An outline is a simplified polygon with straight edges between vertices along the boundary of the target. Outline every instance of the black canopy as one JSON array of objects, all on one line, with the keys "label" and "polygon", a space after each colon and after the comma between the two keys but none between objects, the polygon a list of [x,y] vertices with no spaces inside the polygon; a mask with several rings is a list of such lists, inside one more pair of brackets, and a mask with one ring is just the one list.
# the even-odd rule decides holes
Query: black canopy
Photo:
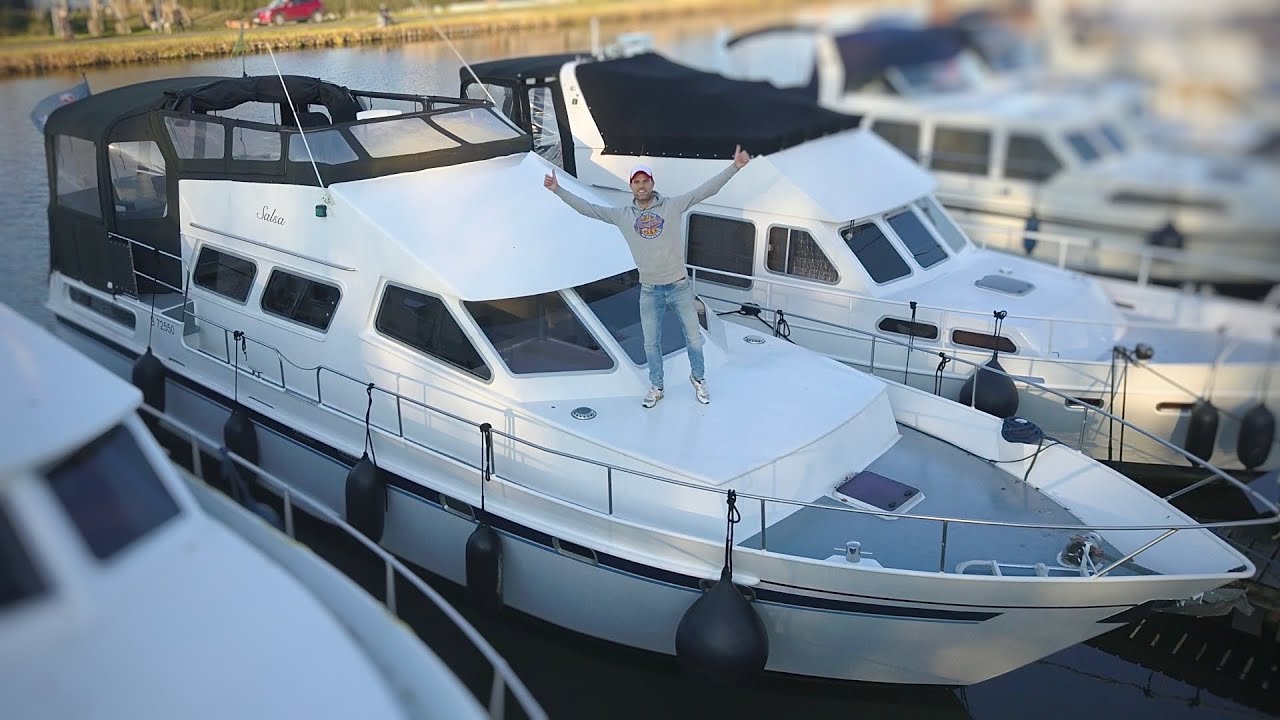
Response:
[{"label": "black canopy", "polygon": [[904,67],[949,59],[966,48],[967,40],[964,31],[953,27],[908,28],[890,27],[842,35],[835,38],[835,44],[845,71],[845,86],[847,90],[855,90],[879,76],[889,67]]},{"label": "black canopy", "polygon": [[[482,83],[493,82],[506,85],[523,84],[526,79],[543,80],[557,77],[560,70],[567,62],[591,57],[584,54],[552,54],[550,55],[519,57],[474,64],[471,68]],[[465,66],[458,70],[463,85],[472,80],[471,74]]]},{"label": "black canopy", "polygon": [[75,102],[60,107],[49,116],[44,131],[46,135],[67,135],[97,141],[105,137],[112,127],[122,120],[163,107],[172,97],[171,93],[177,92],[219,81],[219,77],[183,77],[149,81],[96,93]]},{"label": "black canopy", "polygon": [[303,108],[309,105],[325,105],[334,123],[353,122],[360,107],[347,88],[313,78],[292,75],[288,76],[266,76],[222,79],[205,85],[184,89],[178,92],[167,108],[175,111],[203,113],[229,109],[248,102],[270,103]]},{"label": "black canopy", "polygon": [[769,83],[734,80],[681,65],[650,53],[627,58],[579,64],[576,75],[587,105],[601,132],[607,154],[642,155],[665,157],[731,158],[736,143],[753,154],[771,153],[813,139],[857,126],[861,118],[824,109],[802,92],[777,88]]}]

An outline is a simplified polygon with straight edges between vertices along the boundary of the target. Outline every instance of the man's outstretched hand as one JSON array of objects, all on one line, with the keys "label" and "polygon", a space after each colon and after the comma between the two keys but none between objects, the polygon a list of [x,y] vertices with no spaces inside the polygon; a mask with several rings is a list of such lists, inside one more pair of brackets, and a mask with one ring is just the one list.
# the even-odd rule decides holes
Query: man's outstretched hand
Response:
[{"label": "man's outstretched hand", "polygon": [[751,156],[738,145],[737,144],[733,159],[734,166],[740,169],[746,165],[751,160]]},{"label": "man's outstretched hand", "polygon": [[544,176],[544,187],[550,190],[554,191],[558,189],[559,185],[555,170],[553,168],[551,174]]}]

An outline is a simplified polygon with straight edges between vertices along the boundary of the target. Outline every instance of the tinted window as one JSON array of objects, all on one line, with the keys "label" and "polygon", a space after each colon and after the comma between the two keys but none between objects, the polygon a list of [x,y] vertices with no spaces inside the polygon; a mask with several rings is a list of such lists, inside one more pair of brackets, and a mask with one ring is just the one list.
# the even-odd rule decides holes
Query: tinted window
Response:
[{"label": "tinted window", "polygon": [[882,331],[897,334],[912,336],[932,340],[939,338],[939,330],[935,325],[890,317],[881,320],[878,324],[878,328]]},{"label": "tinted window", "polygon": [[952,334],[952,340],[954,344],[990,350],[998,350],[1002,352],[1013,353],[1017,351],[1015,344],[1007,337],[961,330],[955,330]]},{"label": "tinted window", "polygon": [[959,252],[964,248],[967,242],[963,234],[951,218],[937,203],[936,199],[930,196],[923,199],[917,203],[917,207],[921,210],[927,220],[953,250]]},{"label": "tinted window", "polygon": [[0,505],[0,609],[41,593],[45,587],[26,550],[2,505]]},{"label": "tinted window", "polygon": [[108,153],[116,218],[121,219],[148,218],[161,218],[167,216],[167,197],[165,160],[158,145],[151,141],[112,142],[108,147]]},{"label": "tinted window", "polygon": [[1222,201],[1210,198],[1197,198],[1164,194],[1122,190],[1112,194],[1109,199],[1114,203],[1162,207],[1182,207],[1220,213],[1225,212],[1225,207]]},{"label": "tinted window", "polygon": [[[639,310],[640,287],[637,270],[631,270],[611,277],[576,287],[575,290],[623,349],[635,364],[642,365],[647,364]],[[684,337],[680,328],[678,315],[674,312],[665,312],[663,316],[662,339],[662,352],[664,356],[684,348]]]},{"label": "tinted window", "polygon": [[179,157],[185,159],[220,159],[224,157],[225,129],[221,124],[186,118],[166,117],[165,122],[170,138]]},{"label": "tinted window", "polygon": [[127,428],[118,426],[60,463],[46,474],[47,482],[59,502],[95,557],[105,560],[113,556],[178,514],[178,507]]},{"label": "tinted window", "polygon": [[261,130],[236,126],[232,128],[232,159],[239,160],[274,161],[281,159],[282,144],[280,132]]},{"label": "tinted window", "polygon": [[1033,136],[1013,134],[1009,138],[1004,170],[1005,177],[1039,182],[1045,181],[1061,169],[1061,163],[1041,138]]},{"label": "tinted window", "polygon": [[74,286],[69,286],[69,298],[74,302],[90,309],[119,324],[133,330],[136,325],[136,319],[133,312],[110,301],[88,293]]},{"label": "tinted window", "polygon": [[889,217],[888,223],[903,242],[917,264],[922,268],[929,268],[947,259],[947,254],[913,211],[907,209]]},{"label": "tinted window", "polygon": [[474,108],[465,110],[432,116],[431,120],[439,127],[469,143],[480,143],[517,137],[519,133],[509,124],[501,120],[490,110],[483,108]]},{"label": "tinted window", "polygon": [[910,271],[906,263],[877,224],[871,222],[843,230],[841,234],[847,244],[875,283],[881,284],[908,275]]},{"label": "tinted window", "polygon": [[[693,214],[689,216],[687,263],[694,266],[717,269],[746,276],[752,276],[755,232],[754,225],[749,222],[705,215]],[[743,288],[751,288],[752,281],[748,278],[733,277],[700,270],[697,274],[698,279]]]},{"label": "tinted window", "polygon": [[[297,162],[310,162],[313,157],[317,164],[335,165],[357,160],[358,156],[338,130],[307,131],[304,138],[302,134],[293,134],[289,141],[289,160]],[[307,151],[309,145],[311,156]]]},{"label": "tinted window", "polygon": [[442,301],[438,298],[394,286],[387,286],[376,320],[376,328],[380,333],[404,343],[432,357],[443,361],[483,379],[491,379],[491,371]]},{"label": "tinted window", "polygon": [[772,227],[769,232],[768,254],[766,263],[769,270],[773,272],[830,283],[838,282],[838,273],[809,233],[803,230],[783,227]]},{"label": "tinted window", "polygon": [[264,311],[322,331],[327,330],[342,294],[337,287],[276,269],[272,271],[263,293],[261,304]]},{"label": "tinted window", "polygon": [[194,273],[194,282],[198,286],[243,303],[249,294],[256,272],[256,266],[252,262],[209,247],[204,247],[199,254]]},{"label": "tinted window", "polygon": [[406,119],[371,121],[365,124],[352,125],[349,130],[353,136],[364,148],[369,155],[375,158],[422,153],[459,146],[459,143],[428,124],[422,118],[406,118]]},{"label": "tinted window", "polygon": [[986,132],[956,129],[939,128],[935,130],[932,155],[932,169],[980,175],[986,175],[988,171],[990,144],[990,134]]},{"label": "tinted window", "polygon": [[96,149],[92,142],[78,138],[60,135],[56,139],[55,148],[57,202],[59,206],[83,212],[96,217],[102,217],[98,193]]},{"label": "tinted window", "polygon": [[1087,138],[1083,132],[1068,133],[1066,137],[1069,144],[1083,162],[1088,163],[1097,159],[1100,155],[1098,151]]},{"label": "tinted window", "polygon": [[872,126],[873,131],[889,143],[913,159],[919,158],[919,125],[912,123],[903,123],[890,121],[876,120]]},{"label": "tinted window", "polygon": [[559,293],[544,293],[539,295],[478,302],[464,302],[465,306],[512,373],[523,374],[601,370],[613,367],[613,362]]},{"label": "tinted window", "polygon": [[1118,129],[1113,126],[1108,124],[1101,125],[1102,134],[1115,150],[1119,152],[1125,152],[1127,145]]}]

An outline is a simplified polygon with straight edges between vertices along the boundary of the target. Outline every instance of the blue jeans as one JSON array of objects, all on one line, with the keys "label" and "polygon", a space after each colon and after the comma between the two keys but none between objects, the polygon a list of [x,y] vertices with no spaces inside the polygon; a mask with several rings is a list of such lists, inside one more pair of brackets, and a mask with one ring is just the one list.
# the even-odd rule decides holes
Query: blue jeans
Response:
[{"label": "blue jeans", "polygon": [[691,281],[687,278],[674,283],[658,285],[642,284],[639,303],[642,328],[650,382],[654,387],[663,388],[663,360],[661,332],[665,310],[670,307],[677,313],[687,349],[692,377],[700,381],[704,379],[704,359],[702,338],[694,304],[694,294]]}]

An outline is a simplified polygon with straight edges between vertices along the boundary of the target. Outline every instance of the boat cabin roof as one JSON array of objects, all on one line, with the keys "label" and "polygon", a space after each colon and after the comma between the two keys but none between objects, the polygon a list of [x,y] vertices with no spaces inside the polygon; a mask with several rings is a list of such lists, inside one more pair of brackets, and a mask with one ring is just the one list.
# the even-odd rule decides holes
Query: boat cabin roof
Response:
[{"label": "boat cabin roof", "polygon": [[[859,125],[860,118],[820,108],[803,92],[777,88],[769,83],[736,80],[685,66],[651,52],[613,60],[579,62],[575,67],[576,81],[603,139],[605,154],[682,158],[731,158],[736,142],[756,155],[774,152]],[[498,61],[475,66],[480,78],[502,76],[509,78],[547,71],[555,55]]]},{"label": "boat cabin roof", "polygon": [[141,393],[80,353],[66,347],[8,306],[0,305],[0,391],[16,422],[7,423],[5,441],[0,443],[0,480],[28,468],[35,467],[62,456],[117,424],[141,403]]},{"label": "boat cabin roof", "polygon": [[564,53],[510,58],[474,64],[469,69],[465,66],[459,69],[459,78],[464,83],[473,80],[472,73],[483,83],[494,83],[506,85],[523,84],[548,84],[557,80],[561,69],[566,63],[590,58],[588,54],[574,53]]}]

